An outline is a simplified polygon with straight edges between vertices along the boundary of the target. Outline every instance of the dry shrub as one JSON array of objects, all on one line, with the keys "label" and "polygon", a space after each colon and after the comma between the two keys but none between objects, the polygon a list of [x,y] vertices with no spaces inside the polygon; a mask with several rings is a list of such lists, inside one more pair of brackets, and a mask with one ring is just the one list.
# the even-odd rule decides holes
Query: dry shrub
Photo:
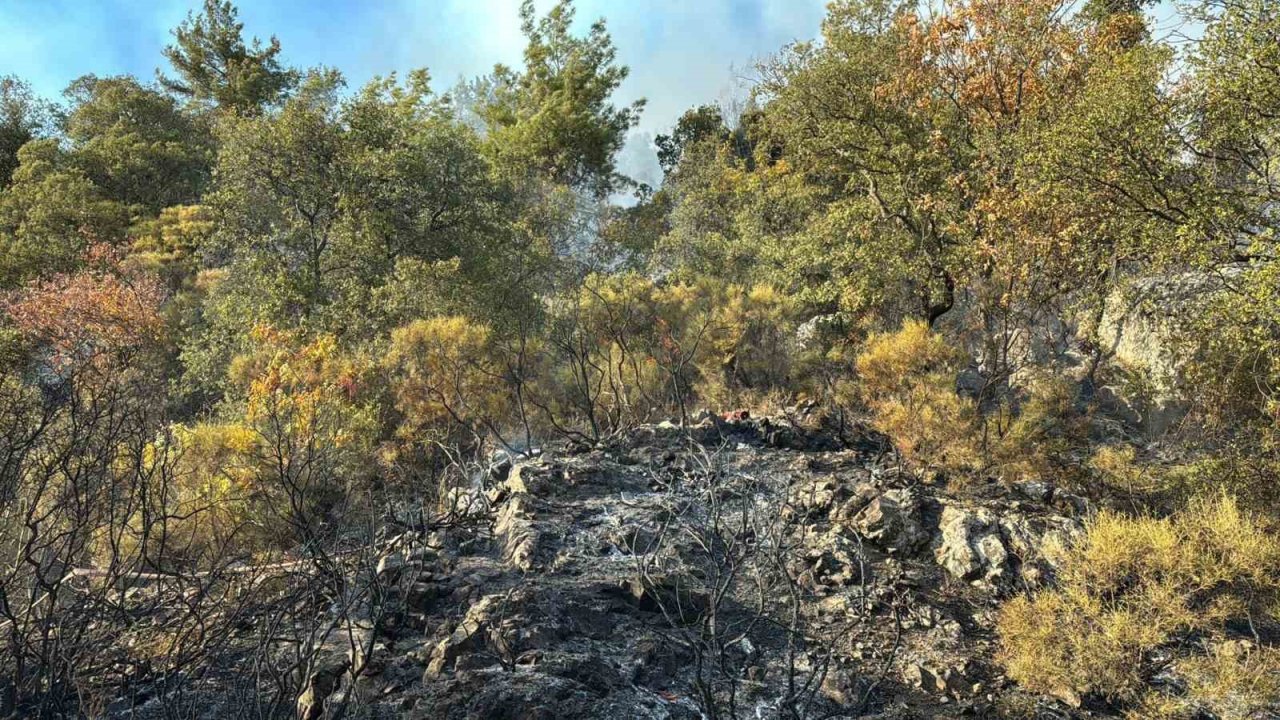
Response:
[{"label": "dry shrub", "polygon": [[781,397],[793,392],[793,302],[768,286],[747,288],[704,278],[689,282],[659,283],[636,273],[588,276],[578,290],[555,297],[549,306],[549,327],[539,351],[544,357],[535,364],[543,371],[531,388],[531,398],[545,421],[559,431],[580,424],[591,437],[606,435],[667,415],[687,416],[694,402],[720,407],[756,406],[765,401],[782,404]]},{"label": "dry shrub", "polygon": [[1092,480],[1099,485],[1100,489],[1130,496],[1143,496],[1154,492],[1158,486],[1158,480],[1152,471],[1138,462],[1135,448],[1127,445],[1104,445],[1093,452],[1087,464]]},{"label": "dry shrub", "polygon": [[856,359],[862,398],[871,411],[873,426],[893,439],[900,452],[913,464],[961,472],[978,464],[979,454],[974,441],[977,427],[977,409],[974,402],[956,394],[955,380],[964,356],[920,320],[908,320],[897,332],[874,334]]},{"label": "dry shrub", "polygon": [[987,434],[985,445],[985,459],[1005,480],[1042,479],[1066,482],[1077,480],[1079,475],[1079,459],[1084,456],[1089,440],[1090,421],[1088,414],[1077,408],[1077,392],[1075,384],[1065,378],[1043,373],[1032,376],[1021,391],[1022,398],[1015,411],[1005,404],[985,424],[995,432]]},{"label": "dry shrub", "polygon": [[758,285],[750,289],[734,285],[725,288],[713,314],[711,335],[705,352],[699,362],[700,377],[696,390],[701,402],[714,407],[757,407],[771,397],[776,404],[779,392],[785,394],[794,389],[794,302],[770,286]]},{"label": "dry shrub", "polygon": [[189,426],[175,426],[173,438],[179,458],[174,481],[167,487],[169,504],[175,514],[167,520],[163,538],[151,537],[157,546],[148,550],[150,556],[179,567],[200,566],[209,561],[219,559],[226,550],[252,554],[271,546],[272,531],[255,521],[253,503],[260,492],[260,469],[255,459],[258,455],[260,439],[251,427],[238,423],[205,422]]},{"label": "dry shrub", "polygon": [[340,351],[333,336],[306,337],[261,326],[254,330],[255,352],[234,359],[230,373],[235,394],[227,403],[221,419],[174,427],[169,446],[154,449],[176,458],[173,471],[154,492],[163,493],[169,513],[162,526],[147,529],[148,557],[167,567],[197,567],[231,554],[254,555],[316,541],[319,530],[334,512],[348,513],[369,488],[377,429],[375,408],[362,399],[362,364]]},{"label": "dry shrub", "polygon": [[453,445],[470,443],[504,416],[507,408],[505,379],[492,342],[492,333],[489,327],[460,316],[447,316],[418,320],[393,331],[389,350],[383,362],[395,407],[401,419],[395,433],[400,442],[421,448],[440,444]]},{"label": "dry shrub", "polygon": [[[1258,518],[1243,512],[1232,498],[1198,500],[1170,518],[1131,518],[1103,511],[1090,524],[1082,542],[1065,555],[1058,588],[1009,601],[1000,613],[1001,659],[1010,677],[1030,690],[1056,696],[1077,705],[1088,693],[1131,705],[1141,717],[1144,708],[1177,706],[1179,713],[1206,710],[1224,717],[1243,717],[1280,700],[1273,683],[1257,679],[1280,672],[1276,649],[1257,646],[1256,637],[1233,638],[1231,633],[1276,622],[1280,603],[1280,538]],[[1187,693],[1173,699],[1157,694],[1152,681],[1161,670],[1171,670],[1186,683]],[[1174,659],[1168,665],[1154,653],[1158,650]],[[1244,642],[1228,652],[1222,642]]]}]

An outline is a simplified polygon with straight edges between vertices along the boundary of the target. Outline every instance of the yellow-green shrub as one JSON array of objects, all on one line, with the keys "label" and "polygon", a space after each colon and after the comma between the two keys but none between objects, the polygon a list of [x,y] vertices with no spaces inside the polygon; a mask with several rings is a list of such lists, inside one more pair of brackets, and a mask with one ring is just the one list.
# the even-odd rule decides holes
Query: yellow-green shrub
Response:
[{"label": "yellow-green shrub", "polygon": [[197,271],[197,256],[202,246],[207,242],[215,227],[211,212],[207,207],[199,205],[180,205],[163,209],[157,217],[140,220],[130,230],[131,243],[129,261],[142,267],[151,268],[167,281],[170,287],[178,288]]},{"label": "yellow-green shrub", "polygon": [[248,502],[249,522],[260,527],[281,546],[313,541],[320,520],[338,505],[358,498],[371,479],[378,425],[374,407],[361,395],[368,364],[340,350],[335,337],[324,335],[313,338],[260,326],[254,330],[255,352],[234,359],[230,371],[237,401],[228,405],[226,427],[201,427],[189,441],[203,442],[203,451],[211,461],[191,481],[207,483],[231,466]]},{"label": "yellow-green shrub", "polygon": [[958,470],[974,466],[979,459],[975,443],[977,409],[974,402],[956,394],[955,380],[964,356],[920,320],[907,320],[899,331],[872,335],[855,361],[860,383],[860,395],[872,414],[872,426],[890,437],[908,460],[919,465]]},{"label": "yellow-green shrub", "polygon": [[1157,484],[1153,473],[1136,460],[1136,451],[1132,446],[1122,445],[1106,445],[1096,449],[1088,460],[1087,467],[1094,482],[1100,485],[1100,489],[1132,495],[1147,495],[1156,489]]},{"label": "yellow-green shrub", "polygon": [[167,501],[176,516],[169,521],[163,552],[167,561],[200,566],[204,560],[216,559],[223,550],[254,552],[270,547],[272,532],[264,525],[255,521],[253,504],[262,491],[262,469],[259,464],[261,438],[252,428],[240,423],[208,422],[174,427],[173,440],[179,458]]},{"label": "yellow-green shrub", "polygon": [[790,299],[770,286],[760,285],[749,288],[730,285],[722,291],[712,316],[712,323],[705,350],[699,360],[700,377],[696,389],[700,401],[713,407],[758,406],[771,391],[785,393],[794,390],[793,348],[794,326],[792,319],[794,304]]},{"label": "yellow-green shrub", "polygon": [[538,385],[539,404],[548,420],[559,428],[581,424],[593,435],[607,434],[688,405],[698,376],[699,361],[709,351],[716,294],[709,285],[675,284],[663,286],[637,273],[589,276],[577,291],[555,298],[551,305],[551,325],[546,340],[548,372]]},{"label": "yellow-green shrub", "polygon": [[1036,374],[1022,388],[1023,399],[1014,413],[1006,404],[983,421],[986,427],[984,452],[986,461],[1006,480],[1033,478],[1072,481],[1079,475],[1078,459],[1072,455],[1086,446],[1088,441],[1089,417],[1076,408],[1076,389],[1073,383],[1064,378],[1048,374]]},{"label": "yellow-green shrub", "polygon": [[1208,708],[1238,704],[1251,705],[1280,700],[1272,693],[1256,694],[1260,686],[1243,681],[1233,690],[1231,679],[1258,676],[1258,662],[1280,671],[1274,650],[1261,648],[1229,658],[1214,654],[1213,645],[1197,650],[1197,639],[1216,643],[1227,639],[1229,624],[1274,621],[1280,606],[1280,538],[1259,519],[1242,511],[1234,500],[1224,496],[1211,500],[1198,500],[1171,518],[1127,517],[1103,511],[1090,524],[1082,541],[1065,556],[1058,588],[1010,600],[999,614],[1000,658],[1010,677],[1028,689],[1076,702],[1085,694],[1097,694],[1136,706],[1166,701],[1154,696],[1149,683],[1157,669],[1149,654],[1161,648],[1177,657],[1171,669],[1188,681],[1189,693],[1177,702]]},{"label": "yellow-green shrub", "polygon": [[1137,709],[1128,714],[1129,720],[1149,720],[1164,719],[1193,720],[1204,717],[1205,710],[1220,720],[1251,720],[1259,717],[1258,711],[1263,708],[1273,708],[1280,703],[1280,650],[1270,647],[1257,647],[1246,641],[1224,641],[1212,645],[1204,655],[1190,658],[1178,663],[1178,673],[1187,684],[1187,692],[1183,697],[1150,693]]},{"label": "yellow-green shrub", "polygon": [[469,441],[488,424],[503,422],[507,396],[504,376],[494,354],[489,327],[460,316],[448,316],[417,320],[392,332],[390,346],[384,361],[395,406],[401,417],[396,433],[401,440],[411,444],[426,445],[437,442]]}]

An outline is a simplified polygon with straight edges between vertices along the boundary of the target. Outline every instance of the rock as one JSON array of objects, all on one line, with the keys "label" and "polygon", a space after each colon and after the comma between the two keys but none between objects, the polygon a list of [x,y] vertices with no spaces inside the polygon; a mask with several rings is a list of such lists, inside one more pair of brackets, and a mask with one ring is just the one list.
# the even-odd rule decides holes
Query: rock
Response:
[{"label": "rock", "polygon": [[1083,526],[1080,521],[1070,518],[1054,516],[1033,519],[1017,515],[1009,515],[1001,518],[999,523],[1002,537],[1010,553],[1018,559],[1017,569],[1023,581],[1030,587],[1038,587],[1048,580],[1058,569],[1066,552],[1083,532]]},{"label": "rock", "polygon": [[[818,425],[739,413],[728,422],[697,414],[715,438],[703,447],[715,454],[717,474],[709,477],[694,427],[663,435],[649,426],[586,449],[550,440],[542,457],[512,456],[511,469],[492,472],[483,463],[456,498],[462,504],[481,490],[482,522],[427,528],[420,511],[384,534],[375,559],[382,605],[351,607],[327,637],[323,657],[353,663],[347,669],[300,678],[298,718],[320,720],[342,700],[362,717],[694,720],[700,716],[695,674],[715,632],[731,641],[723,648],[733,680],[740,682],[742,716],[775,715],[792,676],[802,681],[811,717],[942,718],[1032,715],[1007,702],[1031,697],[996,671],[998,602],[1011,588],[1050,581],[1056,563],[1081,528],[1064,493],[1028,483],[1010,488],[992,483],[961,501],[896,469],[877,441],[831,449],[777,450],[770,445],[819,437]],[[126,690],[114,716],[146,720],[166,696],[130,662],[101,662]],[[20,715],[0,675],[0,710]],[[704,673],[709,684],[726,681],[714,658]],[[362,583],[374,572],[354,562],[346,564]],[[213,699],[205,716],[235,716]],[[948,574],[974,584],[938,588]],[[133,592],[130,602],[159,605],[154,597]],[[241,629],[255,642],[259,632],[251,617]],[[121,652],[139,648],[135,637],[122,637]],[[1053,717],[1085,717],[1056,706]]]},{"label": "rock", "polygon": [[838,704],[844,706],[855,706],[860,702],[863,691],[855,674],[838,667],[829,670],[824,676],[821,687],[822,694]]},{"label": "rock", "polygon": [[886,549],[890,553],[910,554],[924,543],[929,538],[918,522],[919,504],[913,492],[906,489],[894,489],[886,492],[873,500],[853,518],[854,527],[867,539]]},{"label": "rock", "polygon": [[423,679],[427,681],[439,676],[446,670],[452,668],[460,657],[477,649],[483,644],[485,633],[491,620],[491,614],[505,598],[500,595],[489,595],[472,605],[465,616],[448,637],[440,641],[434,650]]},{"label": "rock", "polygon": [[325,714],[325,704],[336,688],[339,681],[349,666],[346,660],[329,662],[320,666],[309,677],[302,692],[297,699],[296,707],[298,720],[319,720]]},{"label": "rock", "polygon": [[1014,512],[1007,512],[998,517],[991,509],[948,506],[943,511],[939,527],[940,535],[935,548],[935,560],[955,578],[990,587],[1008,583],[1017,578],[1033,588],[1043,584],[1057,568],[1065,552],[1084,529],[1078,520],[1060,516],[1029,516]]},{"label": "rock", "polygon": [[376,573],[378,577],[383,578],[394,579],[398,577],[407,564],[404,556],[398,552],[391,552],[381,557],[378,562],[376,569]]},{"label": "rock", "polygon": [[553,490],[556,482],[562,478],[562,474],[540,459],[515,464],[510,470],[504,486],[507,491],[513,494],[523,493],[535,496],[542,496]]},{"label": "rock", "polygon": [[1015,484],[1015,489],[1026,498],[1040,502],[1048,502],[1052,499],[1053,490],[1052,486],[1047,483],[1040,481],[1026,481]]},{"label": "rock", "polygon": [[823,535],[810,535],[809,547],[806,554],[809,564],[808,572],[801,578],[808,576],[813,587],[828,586],[843,587],[862,582],[866,570],[862,552],[855,540],[850,539],[840,527],[834,527]]},{"label": "rock", "polygon": [[942,695],[957,698],[969,696],[975,692],[975,684],[968,679],[967,664],[963,662],[955,666],[942,668],[919,662],[908,663],[903,672],[903,679],[905,683],[922,691],[934,695]]},{"label": "rock", "polygon": [[840,504],[832,513],[830,518],[833,522],[851,526],[855,526],[855,518],[874,500],[881,495],[881,488],[873,481],[863,481],[854,485],[851,497]]},{"label": "rock", "polygon": [[525,573],[533,570],[540,534],[532,521],[531,502],[528,494],[522,492],[513,495],[507,499],[498,513],[494,526],[494,533],[502,542],[504,560]]},{"label": "rock", "polygon": [[821,314],[813,317],[798,326],[795,332],[795,341],[798,348],[808,350],[824,347],[837,338],[841,333],[844,326],[843,319],[839,314]]},{"label": "rock", "polygon": [[842,483],[831,477],[822,477],[792,488],[789,493],[789,501],[783,511],[786,517],[818,518],[830,514],[838,499],[843,492]]},{"label": "rock", "polygon": [[930,694],[941,694],[946,692],[947,686],[944,679],[921,663],[909,663],[903,671],[903,679],[906,684]]},{"label": "rock", "polygon": [[955,578],[980,584],[994,584],[1007,577],[1008,572],[1009,554],[1001,537],[999,523],[994,513],[985,508],[969,509],[948,505],[943,511],[940,523],[940,536],[935,552],[936,561]]}]

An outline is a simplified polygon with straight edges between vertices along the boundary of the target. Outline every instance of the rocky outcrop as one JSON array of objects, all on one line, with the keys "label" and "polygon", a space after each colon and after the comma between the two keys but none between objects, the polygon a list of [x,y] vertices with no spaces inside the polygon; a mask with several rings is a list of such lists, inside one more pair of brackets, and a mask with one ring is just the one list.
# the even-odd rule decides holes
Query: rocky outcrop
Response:
[{"label": "rocky outcrop", "polygon": [[[790,419],[702,413],[688,429],[673,423],[651,426],[597,447],[551,446],[535,457],[506,457],[449,498],[464,522],[429,530],[407,530],[386,539],[359,581],[376,583],[377,594],[339,620],[297,699],[298,718],[319,720],[332,707],[358,707],[370,717],[443,718],[700,718],[732,688],[739,717],[786,717],[802,703],[806,717],[882,718],[1020,717],[1019,691],[1003,678],[993,656],[995,609],[1000,598],[1051,579],[1058,555],[1078,534],[1084,503],[1038,483],[957,497],[899,470],[872,435],[847,443]],[[1044,718],[1090,717],[1085,711],[1063,705]]]},{"label": "rocky outcrop", "polygon": [[993,512],[984,508],[970,510],[958,507],[948,506],[943,510],[935,554],[937,561],[954,578],[965,581],[989,585],[1006,580],[1009,571],[1010,557],[1000,533],[999,521]]},{"label": "rocky outcrop", "polygon": [[299,720],[320,720],[325,714],[325,704],[336,688],[342,676],[347,670],[349,666],[344,662],[330,662],[317,669],[309,675],[303,691],[297,701],[297,716]]},{"label": "rocky outcrop", "polygon": [[1016,581],[1027,587],[1039,586],[1056,568],[1060,554],[1083,529],[1079,520],[1055,515],[1034,518],[1012,512],[1000,514],[990,508],[947,505],[942,512],[934,553],[936,560],[953,578],[993,590],[1008,586]]}]

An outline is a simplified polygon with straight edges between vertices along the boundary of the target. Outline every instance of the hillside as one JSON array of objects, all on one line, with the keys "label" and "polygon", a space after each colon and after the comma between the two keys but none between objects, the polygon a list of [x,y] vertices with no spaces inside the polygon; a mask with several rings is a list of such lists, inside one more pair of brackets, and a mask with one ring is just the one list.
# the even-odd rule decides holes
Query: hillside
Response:
[{"label": "hillside", "polygon": [[[1088,500],[1035,484],[959,500],[900,471],[880,439],[863,436],[851,445],[827,433],[801,430],[783,418],[707,419],[685,430],[670,424],[646,426],[600,448],[547,447],[531,458],[498,461],[457,503],[456,521],[432,531],[388,528],[375,566],[344,565],[354,585],[377,583],[356,610],[318,609],[324,634],[314,638],[311,682],[299,703],[299,717],[318,717],[322,700],[357,717],[489,718],[681,718],[755,716],[760,712],[809,717],[1110,717],[1105,705],[1077,710],[1019,693],[993,661],[995,609],[1001,598],[1048,582],[1055,564],[1041,553],[1050,537],[1065,541],[1080,531]],[[199,717],[250,716],[255,698],[242,695],[250,677],[232,672],[179,702],[144,684],[113,703],[113,714],[160,718],[159,708],[189,707]],[[268,617],[267,608],[255,608],[241,620],[246,628]],[[345,668],[357,678],[336,688],[332,676]]]},{"label": "hillside", "polygon": [[[0,77],[0,720],[82,718],[706,718],[710,720],[937,717],[1258,720],[1280,714],[1280,3],[1275,0],[833,0],[813,32],[760,57],[737,94],[662,116],[652,136],[623,59],[638,47],[664,113],[703,75],[660,28],[700,33],[678,2],[620,4],[621,32],[573,0],[513,0],[488,39],[511,43],[511,62],[445,85],[426,67],[396,66],[358,85],[384,46],[470,53],[478,46],[460,8],[440,2],[442,47],[411,36],[416,10],[343,2],[323,24],[264,1],[242,15],[230,0],[202,0],[175,17],[172,3],[11,0],[0,4],[0,29],[35,38],[12,50],[28,60],[70,51],[86,72],[46,98],[50,75]],[[294,64],[289,44],[252,26],[265,16],[344,57],[355,36],[382,38],[355,68]],[[61,17],[106,26],[105,39],[127,47],[128,74],[93,74],[118,64],[52,30]],[[763,28],[782,6],[772,0],[709,0],[732,26]],[[126,41],[161,22],[172,31],[145,53]],[[623,173],[644,159],[662,168],[651,186]],[[767,35],[742,30],[725,47],[755,48]]]}]

